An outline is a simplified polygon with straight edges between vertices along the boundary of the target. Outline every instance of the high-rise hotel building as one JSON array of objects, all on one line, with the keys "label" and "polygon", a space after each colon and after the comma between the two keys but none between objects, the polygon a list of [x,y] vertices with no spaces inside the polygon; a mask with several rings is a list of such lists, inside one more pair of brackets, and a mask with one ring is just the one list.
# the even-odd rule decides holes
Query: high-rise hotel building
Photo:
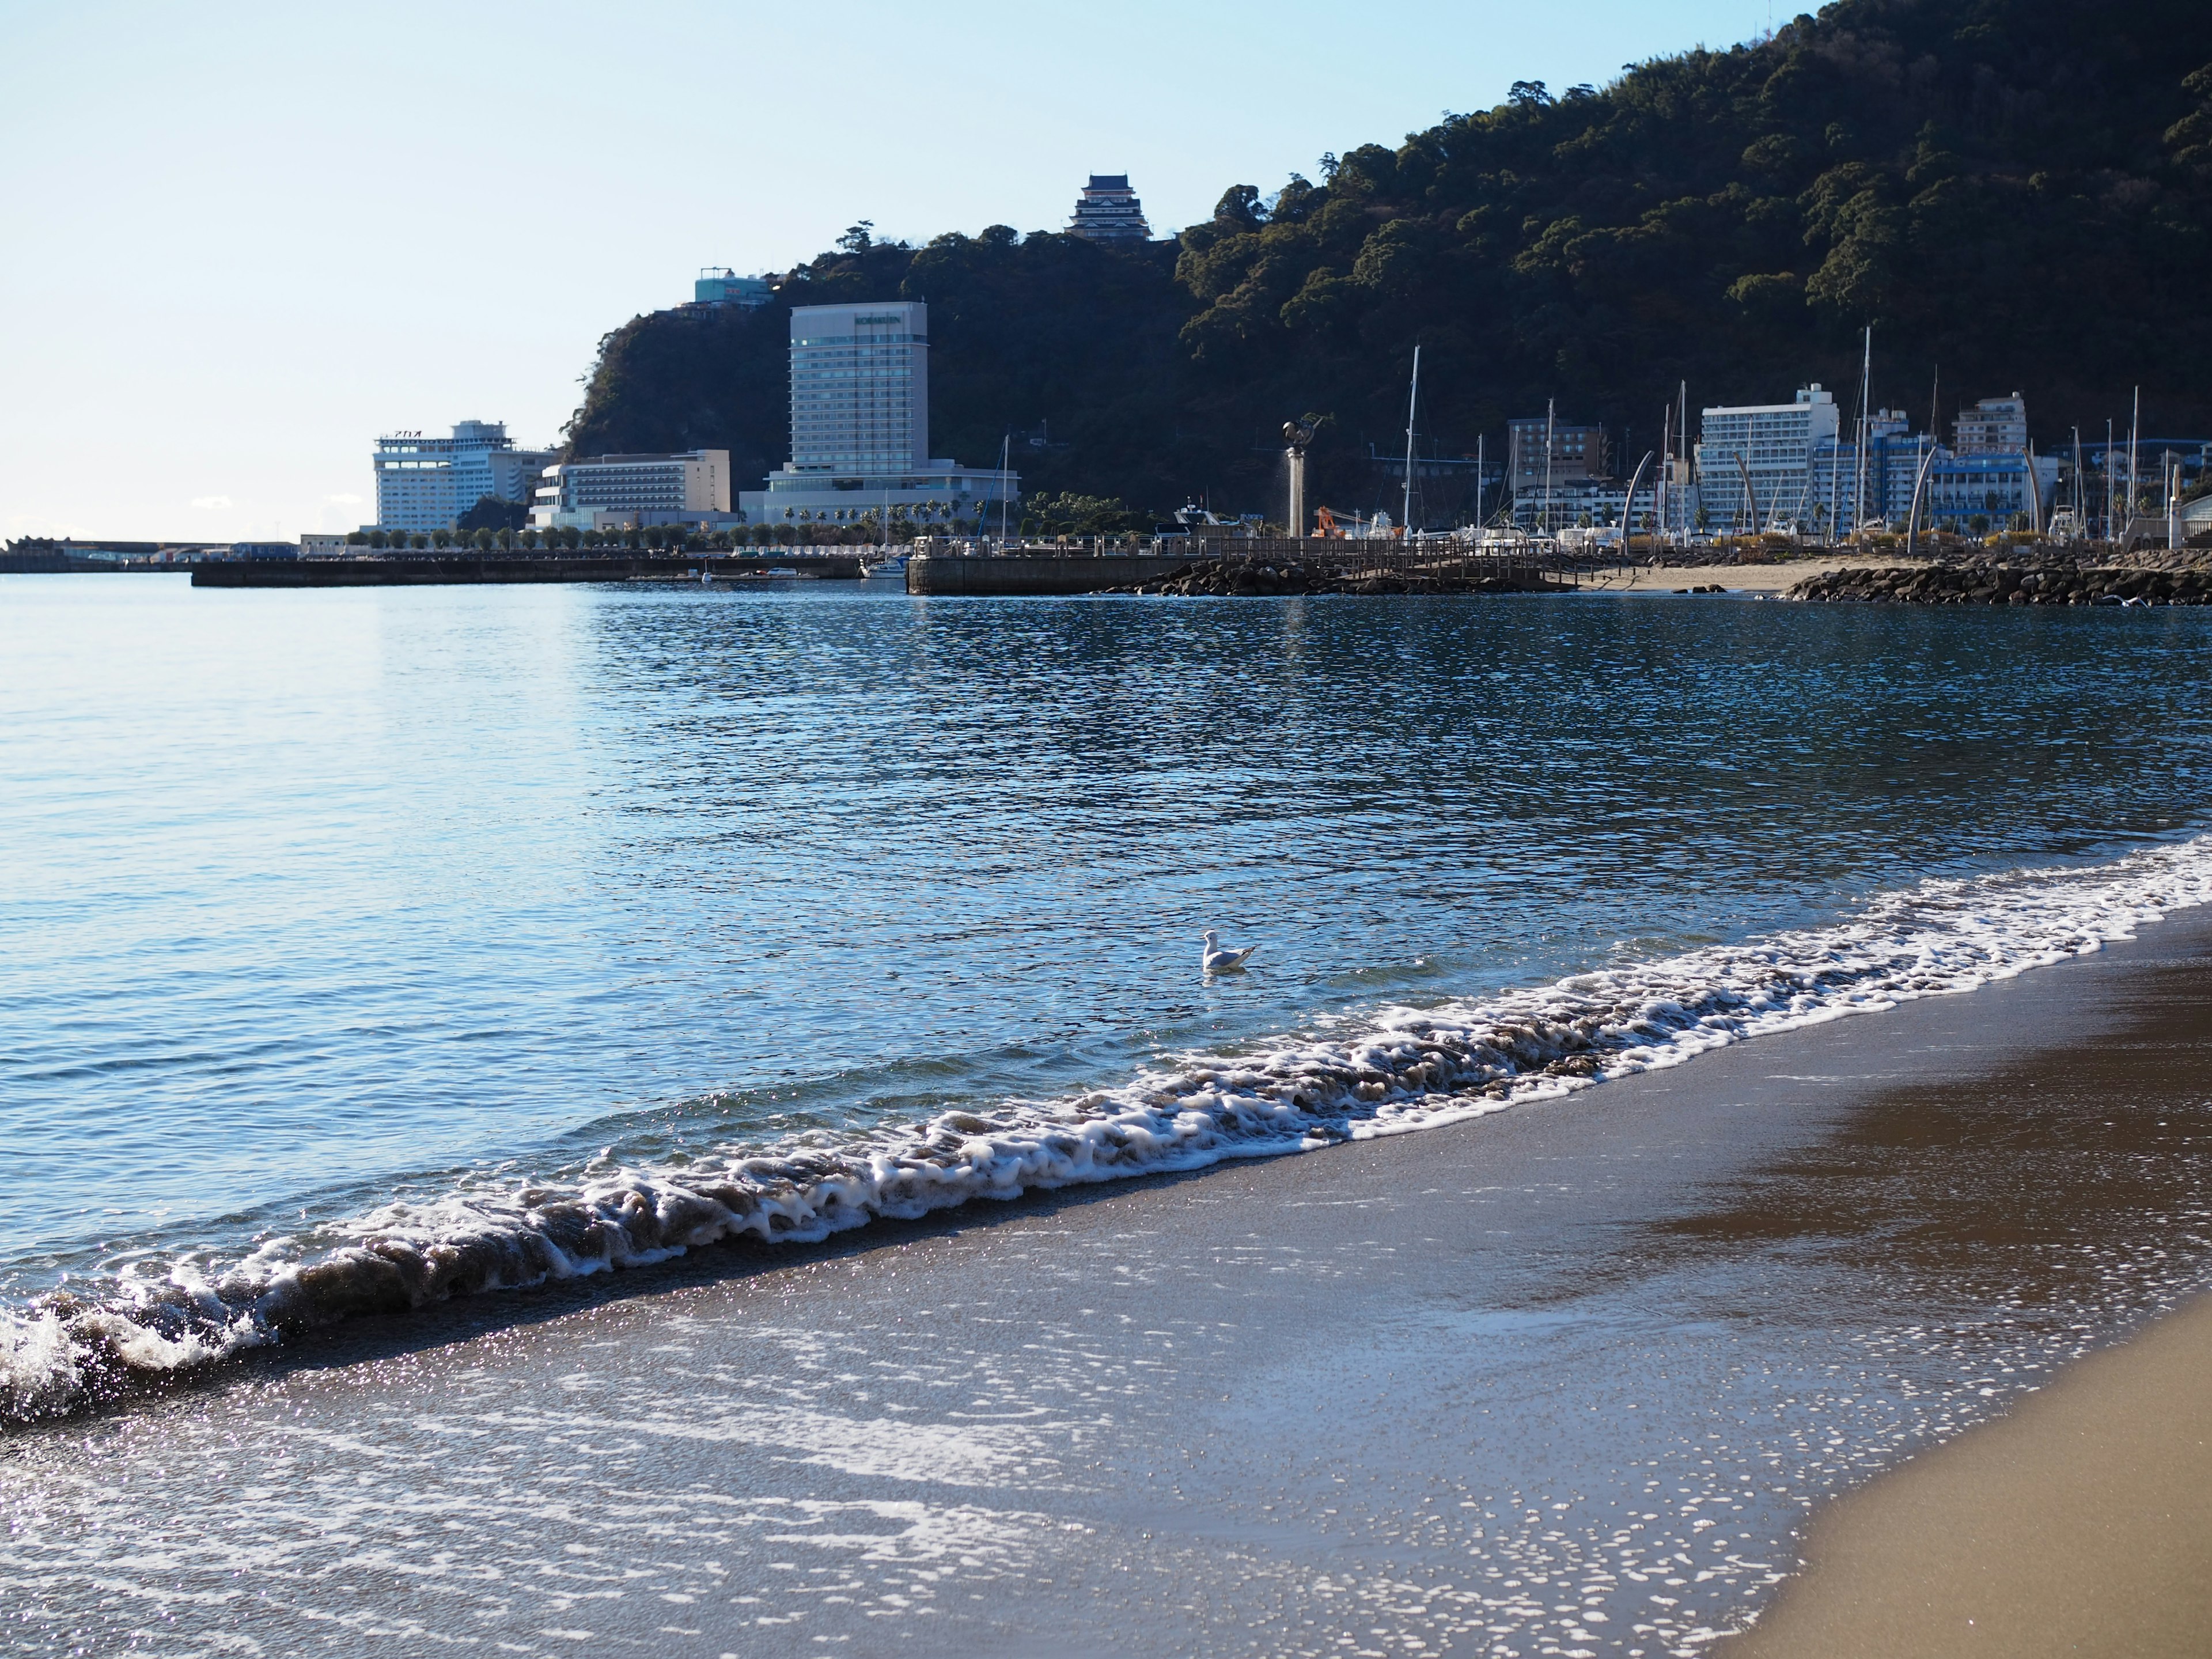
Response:
[{"label": "high-rise hotel building", "polygon": [[926,302],[908,301],[793,307],[789,322],[792,459],[768,479],[765,490],[743,492],[739,506],[752,521],[853,520],[901,505],[922,520],[983,518],[1018,496],[1018,475],[929,456],[928,323]]},{"label": "high-rise hotel building", "polygon": [[1778,518],[1783,522],[1796,522],[1811,505],[1814,450],[1837,440],[1839,412],[1832,395],[1817,382],[1798,391],[1792,404],[1707,407],[1702,409],[1700,438],[1695,448],[1700,500],[1716,526],[1746,523],[1757,529]]},{"label": "high-rise hotel building", "polygon": [[927,469],[928,435],[927,317],[923,301],[794,307],[790,322],[792,458],[788,471],[837,475],[878,475]]},{"label": "high-rise hotel building", "polygon": [[414,431],[380,437],[374,457],[377,512],[374,527],[424,532],[450,528],[485,495],[524,504],[530,501],[541,470],[554,459],[552,453],[517,448],[502,423],[469,420],[453,426],[450,438],[431,438]]}]

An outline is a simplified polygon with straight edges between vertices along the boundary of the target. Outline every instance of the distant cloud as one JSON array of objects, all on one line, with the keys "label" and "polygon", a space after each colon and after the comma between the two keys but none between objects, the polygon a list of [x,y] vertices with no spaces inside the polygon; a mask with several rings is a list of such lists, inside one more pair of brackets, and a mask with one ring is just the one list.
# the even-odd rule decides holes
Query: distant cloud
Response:
[{"label": "distant cloud", "polygon": [[327,501],[342,505],[360,505],[364,499],[356,494],[337,494],[328,495],[325,498]]},{"label": "distant cloud", "polygon": [[194,508],[223,510],[230,508],[233,505],[232,499],[227,495],[211,495],[191,499],[191,504]]}]

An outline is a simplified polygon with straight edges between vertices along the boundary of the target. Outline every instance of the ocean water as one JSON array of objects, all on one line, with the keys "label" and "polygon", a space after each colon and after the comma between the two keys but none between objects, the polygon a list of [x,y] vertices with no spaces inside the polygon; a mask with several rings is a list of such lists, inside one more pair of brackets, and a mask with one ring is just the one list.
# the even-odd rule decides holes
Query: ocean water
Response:
[{"label": "ocean water", "polygon": [[[2203,612],[1972,613],[1702,599],[942,602],[811,582],[739,592],[619,587],[216,593],[167,577],[0,578],[0,1401],[18,1414],[91,1404],[131,1373],[186,1368],[345,1316],[648,1261],[743,1231],[795,1239],[1027,1188],[1284,1152],[1482,1115],[1767,1031],[2016,974],[2212,897]],[[1261,945],[1249,972],[1202,975],[1198,933]]]}]

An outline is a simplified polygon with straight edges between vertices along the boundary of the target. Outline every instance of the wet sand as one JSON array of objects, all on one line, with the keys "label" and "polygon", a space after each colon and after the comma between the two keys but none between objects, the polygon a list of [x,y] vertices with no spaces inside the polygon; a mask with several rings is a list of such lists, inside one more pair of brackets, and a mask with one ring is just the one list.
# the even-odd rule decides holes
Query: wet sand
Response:
[{"label": "wet sand", "polygon": [[2212,1044],[2212,924],[2182,921],[2099,956],[1984,989],[1752,1042],[1679,1068],[1455,1127],[1171,1179],[1043,1196],[799,1250],[714,1249],[655,1273],[463,1304],[427,1319],[368,1322],[163,1400],[0,1441],[0,1651],[573,1653],[592,1643],[672,1656],[798,1653],[1693,1654],[1744,1622],[1793,1569],[1808,1510],[2015,1401],[2066,1358],[2125,1334],[2205,1283],[2212,1206],[2212,1108],[2198,1085]]},{"label": "wet sand", "polygon": [[2201,1300],[2122,1346],[2081,1360],[2012,1413],[1911,1462],[1825,1513],[1812,1531],[1807,1576],[1786,1588],[1752,1633],[1717,1650],[1729,1659],[1856,1659],[1856,1656],[2113,1656],[2115,1659],[2193,1659],[2212,1648],[2212,1300]]}]

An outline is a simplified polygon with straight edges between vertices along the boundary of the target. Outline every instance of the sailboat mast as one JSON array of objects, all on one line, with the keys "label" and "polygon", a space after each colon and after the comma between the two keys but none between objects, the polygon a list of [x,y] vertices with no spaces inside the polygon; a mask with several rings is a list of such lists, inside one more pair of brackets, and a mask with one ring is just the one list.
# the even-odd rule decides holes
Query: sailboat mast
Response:
[{"label": "sailboat mast", "polygon": [[1539,533],[1547,533],[1551,528],[1553,477],[1553,457],[1555,443],[1555,398],[1547,398],[1547,409],[1542,516]]},{"label": "sailboat mast", "polygon": [[2076,537],[2086,536],[2087,521],[2081,442],[2078,424],[2072,428],[2074,460],[2074,489],[2071,493],[2075,523],[2074,533]]},{"label": "sailboat mast", "polygon": [[2128,458],[2128,496],[2126,503],[2126,517],[2122,532],[2123,538],[2126,534],[2126,525],[2130,524],[2137,510],[2138,496],[2137,447],[2140,428],[2140,385],[2135,388]]},{"label": "sailboat mast", "polygon": [[[1675,437],[1682,467],[1682,476],[1686,480],[1690,476],[1691,447],[1688,437],[1686,407],[1686,379],[1679,382],[1678,393],[1679,406],[1675,425]],[[1682,520],[1682,528],[1686,545],[1690,528],[1690,516],[1686,492],[1680,511]]]},{"label": "sailboat mast", "polygon": [[1866,328],[1863,363],[1861,409],[1859,414],[1855,461],[1855,487],[1852,526],[1855,536],[1863,526],[1868,444],[1871,346],[1871,325]]},{"label": "sailboat mast", "polygon": [[1413,484],[1416,412],[1417,409],[1420,347],[1416,343],[1413,354],[1407,435],[1406,466],[1401,507],[1401,535],[1411,536],[1411,498]]}]

